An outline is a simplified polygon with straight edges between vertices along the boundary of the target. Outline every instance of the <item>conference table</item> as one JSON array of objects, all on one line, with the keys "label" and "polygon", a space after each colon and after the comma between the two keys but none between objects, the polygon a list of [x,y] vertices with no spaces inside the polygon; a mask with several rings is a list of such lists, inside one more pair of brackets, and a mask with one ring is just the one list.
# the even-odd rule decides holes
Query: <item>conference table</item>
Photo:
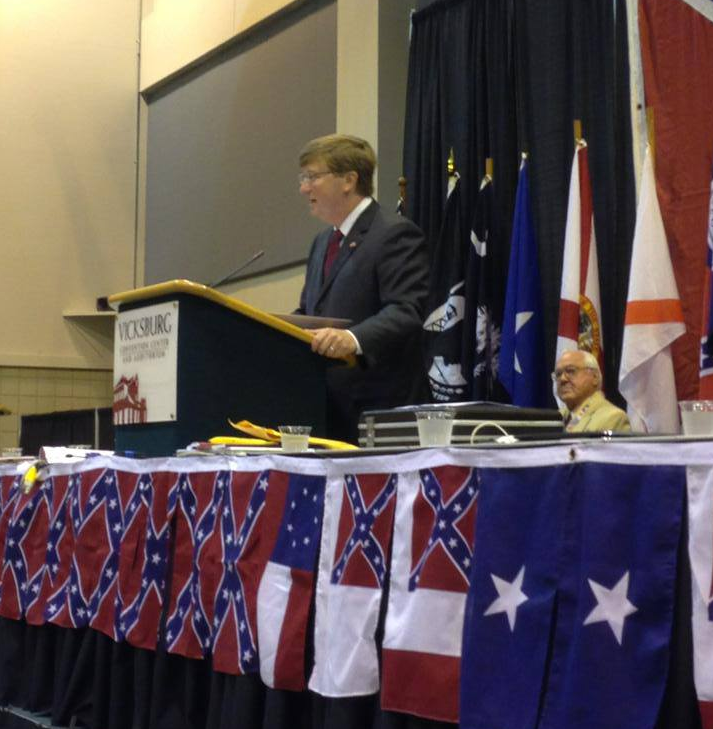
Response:
[{"label": "conference table", "polygon": [[213,455],[136,459],[99,455],[67,463],[40,464],[36,478],[25,478],[30,463],[0,463],[0,727],[31,727],[43,715],[57,726],[194,728],[211,727],[448,727],[686,727],[711,726],[713,691],[713,627],[710,600],[713,571],[713,441],[709,439],[629,437],[386,451],[375,449],[340,453]]}]

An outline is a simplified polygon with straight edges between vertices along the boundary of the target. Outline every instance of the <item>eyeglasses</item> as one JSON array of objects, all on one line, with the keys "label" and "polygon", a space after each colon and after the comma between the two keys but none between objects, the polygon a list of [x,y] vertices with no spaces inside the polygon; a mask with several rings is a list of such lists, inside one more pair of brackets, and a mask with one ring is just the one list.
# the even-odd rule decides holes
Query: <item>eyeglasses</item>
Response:
[{"label": "eyeglasses", "polygon": [[551,377],[554,383],[555,382],[565,376],[569,379],[573,378],[580,370],[590,370],[594,372],[595,368],[587,366],[578,366],[570,365],[559,369],[557,369],[551,373]]},{"label": "eyeglasses", "polygon": [[328,175],[333,173],[330,171],[312,172],[314,171],[303,171],[298,174],[297,178],[300,185],[307,183],[311,184],[317,179],[323,176]]}]

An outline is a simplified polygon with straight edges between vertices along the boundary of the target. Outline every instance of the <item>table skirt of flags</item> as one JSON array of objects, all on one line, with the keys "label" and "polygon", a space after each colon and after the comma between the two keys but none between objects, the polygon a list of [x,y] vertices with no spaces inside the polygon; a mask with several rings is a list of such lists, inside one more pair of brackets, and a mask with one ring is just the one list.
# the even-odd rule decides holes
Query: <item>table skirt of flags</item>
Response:
[{"label": "table skirt of flags", "polygon": [[27,493],[18,465],[0,465],[0,702],[48,714],[56,724],[76,718],[87,727],[434,727],[458,722],[466,729],[713,728],[713,442],[589,442],[532,447],[426,450],[388,456],[316,459],[287,457],[134,459],[95,457],[80,463],[49,466],[45,478]]}]

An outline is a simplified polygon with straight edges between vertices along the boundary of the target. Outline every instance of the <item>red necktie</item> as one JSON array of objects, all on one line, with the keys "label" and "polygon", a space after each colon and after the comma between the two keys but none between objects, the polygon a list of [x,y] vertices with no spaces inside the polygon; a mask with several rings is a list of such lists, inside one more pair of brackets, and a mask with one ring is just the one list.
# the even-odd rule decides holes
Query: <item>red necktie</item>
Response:
[{"label": "red necktie", "polygon": [[326,279],[339,251],[341,241],[344,237],[342,233],[339,229],[335,229],[331,234],[328,243],[323,266],[323,280],[327,280]]}]

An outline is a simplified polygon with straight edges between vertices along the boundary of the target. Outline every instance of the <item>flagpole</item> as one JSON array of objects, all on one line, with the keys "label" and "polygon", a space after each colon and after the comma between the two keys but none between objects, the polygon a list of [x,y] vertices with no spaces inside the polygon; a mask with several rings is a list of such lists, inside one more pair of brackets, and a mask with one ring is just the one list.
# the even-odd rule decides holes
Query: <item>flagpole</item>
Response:
[{"label": "flagpole", "polygon": [[656,150],[655,141],[655,116],[654,107],[648,106],[646,109],[646,124],[647,128],[648,144],[650,151],[650,155],[652,166],[655,170],[655,161],[656,159],[655,154]]},{"label": "flagpole", "polygon": [[406,215],[407,197],[407,180],[403,175],[398,178],[399,193],[398,204],[397,208],[401,215]]},{"label": "flagpole", "polygon": [[637,202],[641,184],[641,171],[643,167],[646,144],[644,137],[646,124],[644,111],[645,101],[643,70],[639,29],[638,0],[626,0],[629,65],[630,71],[629,95],[631,118],[631,129]]}]

